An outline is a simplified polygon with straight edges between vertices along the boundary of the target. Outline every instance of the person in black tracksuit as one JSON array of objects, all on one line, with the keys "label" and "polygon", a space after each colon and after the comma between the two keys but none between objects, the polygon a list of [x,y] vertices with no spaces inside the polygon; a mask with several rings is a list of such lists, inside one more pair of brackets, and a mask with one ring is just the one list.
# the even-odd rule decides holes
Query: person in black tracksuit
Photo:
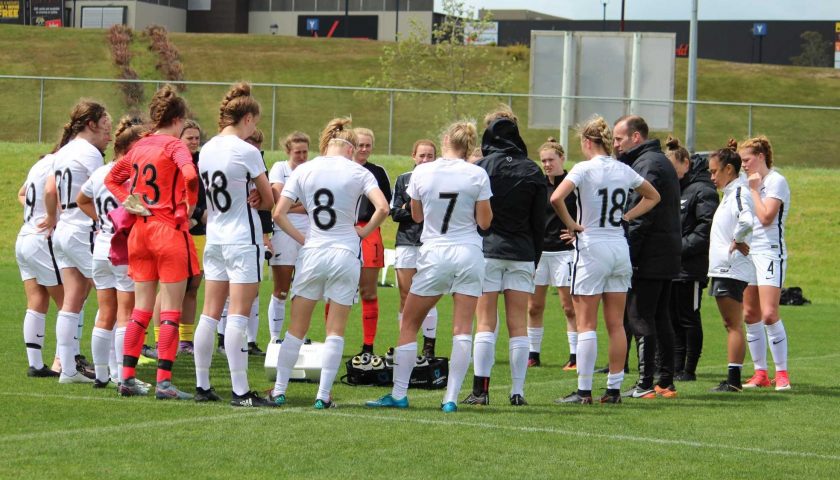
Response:
[{"label": "person in black tracksuit", "polygon": [[524,383],[527,370],[529,343],[527,335],[527,302],[534,289],[534,272],[542,251],[545,226],[546,183],[544,175],[535,162],[528,158],[527,149],[520,136],[515,115],[506,107],[488,115],[485,119],[486,129],[482,138],[482,152],[484,157],[475,163],[487,171],[491,182],[493,219],[490,228],[484,233],[483,250],[485,261],[484,294],[480,297],[476,311],[478,322],[474,346],[474,391],[461,403],[474,404],[489,404],[488,394],[490,373],[494,362],[499,292],[504,294],[508,329],[510,337],[510,363],[512,382],[510,401],[513,406],[527,405],[524,398]]},{"label": "person in black tracksuit", "polygon": [[[619,119],[614,126],[614,144],[617,158],[632,168],[655,187],[662,200],[648,213],[629,223],[627,233],[633,272],[631,289],[628,293],[625,321],[627,329],[636,338],[639,361],[639,379],[635,387],[624,393],[624,397],[641,398],[653,398],[658,394],[667,398],[676,397],[676,389],[673,384],[674,366],[672,361],[663,361],[659,368],[659,381],[654,385],[657,349],[664,359],[674,359],[674,335],[670,317],[671,282],[679,275],[681,260],[680,190],[676,170],[662,152],[659,139],[648,139],[648,126],[640,116],[627,116]],[[630,209],[642,199],[637,192],[629,196],[626,209]]]},{"label": "person in black tracksuit", "polygon": [[708,161],[705,156],[697,155],[690,157],[686,149],[682,147],[677,139],[669,138],[666,142],[665,154],[674,166],[680,179],[681,198],[682,251],[681,268],[678,278],[673,281],[671,296],[671,319],[675,334],[675,381],[696,381],[696,369],[702,351],[703,333],[700,312],[702,293],[708,282],[707,276],[709,261],[710,234],[712,221],[720,200],[708,169]]}]

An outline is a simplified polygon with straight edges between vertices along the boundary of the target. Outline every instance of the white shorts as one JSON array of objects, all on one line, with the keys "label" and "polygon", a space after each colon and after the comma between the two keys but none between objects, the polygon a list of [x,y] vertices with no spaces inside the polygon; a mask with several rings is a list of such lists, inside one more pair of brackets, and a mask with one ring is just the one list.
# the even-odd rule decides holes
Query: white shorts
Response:
[{"label": "white shorts", "polygon": [[417,272],[413,278],[410,290],[413,294],[421,296],[432,296],[455,293],[477,297],[481,297],[484,278],[485,262],[481,248],[475,245],[454,245],[428,246],[424,245],[420,250],[420,255],[417,262]]},{"label": "white shorts", "polygon": [[396,246],[396,256],[394,268],[397,269],[417,269],[417,264],[420,254],[420,246]]},{"label": "white shorts", "polygon": [[595,295],[607,292],[627,292],[631,286],[632,272],[628,246],[625,241],[617,242],[602,242],[581,248],[576,253],[575,260],[572,271],[572,277],[571,294],[576,295]]},{"label": "white shorts", "polygon": [[535,285],[534,278],[535,269],[533,261],[518,261],[487,258],[485,264],[484,283],[483,292],[503,292],[509,290],[519,291],[533,294]]},{"label": "white shorts", "polygon": [[[302,245],[287,234],[281,230],[276,230],[271,237],[271,243],[274,255],[269,259],[269,265],[274,266],[294,266],[297,260]],[[306,238],[309,230],[300,230]]]},{"label": "white shorts", "polygon": [[72,268],[76,268],[81,274],[87,278],[92,278],[92,261],[94,234],[93,230],[81,230],[66,226],[60,224],[53,234],[53,242],[56,261],[59,269]]},{"label": "white shorts", "polygon": [[47,287],[61,285],[60,271],[53,252],[52,240],[44,235],[21,235],[16,238],[15,253],[22,280],[35,279],[37,284]]},{"label": "white shorts", "polygon": [[339,304],[348,306],[353,304],[357,292],[362,263],[360,258],[348,250],[340,248],[310,248],[301,250],[295,268],[295,275],[291,289],[292,297],[299,296],[316,301],[324,299]]},{"label": "white shorts", "polygon": [[751,286],[772,286],[780,288],[783,287],[787,265],[786,259],[780,257],[776,254],[764,254],[758,253],[748,255],[754,266],[754,274],[748,283]]},{"label": "white shorts", "polygon": [[261,245],[245,245],[233,244],[229,245],[209,244],[205,248],[203,259],[205,279],[212,281],[223,281],[238,284],[258,283],[261,281],[265,247]]},{"label": "white shorts", "polygon": [[94,285],[97,290],[114,289],[124,292],[134,292],[135,288],[134,282],[128,275],[128,265],[114,266],[108,259],[94,259],[92,267]]},{"label": "white shorts", "polygon": [[570,287],[574,260],[574,250],[566,250],[568,251],[548,252],[543,252],[536,270],[534,280],[535,285],[541,286]]}]

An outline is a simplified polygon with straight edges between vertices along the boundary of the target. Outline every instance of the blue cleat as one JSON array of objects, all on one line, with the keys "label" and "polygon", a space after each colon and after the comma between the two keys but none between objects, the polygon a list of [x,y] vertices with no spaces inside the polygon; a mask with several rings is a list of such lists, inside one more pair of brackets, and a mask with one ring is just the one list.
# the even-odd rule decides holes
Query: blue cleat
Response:
[{"label": "blue cleat", "polygon": [[315,403],[314,404],[314,408],[318,410],[323,410],[328,409],[337,408],[337,405],[331,400],[323,401],[325,400],[317,399]]},{"label": "blue cleat", "polygon": [[457,412],[457,404],[454,402],[448,402],[441,405],[441,410],[445,413],[452,413]]},{"label": "blue cleat", "polygon": [[391,394],[387,394],[377,400],[373,401],[367,401],[365,405],[372,408],[402,408],[400,409],[408,408],[409,404],[408,398],[407,396],[399,400],[394,399]]}]

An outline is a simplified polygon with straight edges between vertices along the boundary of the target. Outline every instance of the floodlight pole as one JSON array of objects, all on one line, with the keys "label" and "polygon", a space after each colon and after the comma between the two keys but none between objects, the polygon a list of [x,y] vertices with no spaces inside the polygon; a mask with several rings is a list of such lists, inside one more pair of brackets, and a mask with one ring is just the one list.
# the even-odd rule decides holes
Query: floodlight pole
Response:
[{"label": "floodlight pole", "polygon": [[609,0],[601,0],[601,1],[603,8],[603,10],[602,31],[606,31],[607,29],[606,16],[606,9],[607,5],[609,2]]},{"label": "floodlight pole", "polygon": [[395,17],[395,42],[399,42],[399,15],[400,1],[396,0]]},{"label": "floodlight pole", "polygon": [[349,0],[345,0],[345,17],[344,28],[345,38],[350,38],[349,21],[350,21],[349,12]]},{"label": "floodlight pole", "polygon": [[625,31],[625,0],[622,0],[621,7],[620,29],[621,33]]},{"label": "floodlight pole", "polygon": [[696,93],[698,42],[698,4],[699,0],[692,0],[689,46],[688,85],[686,111],[686,131],[685,144],[688,151],[695,152],[695,135],[696,113],[695,109]]}]

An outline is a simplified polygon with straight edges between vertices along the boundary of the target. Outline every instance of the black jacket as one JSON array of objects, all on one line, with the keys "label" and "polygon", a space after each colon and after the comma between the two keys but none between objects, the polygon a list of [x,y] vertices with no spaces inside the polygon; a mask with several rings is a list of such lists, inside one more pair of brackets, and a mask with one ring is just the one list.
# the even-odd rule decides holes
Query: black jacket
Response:
[{"label": "black jacket", "polygon": [[[630,166],[659,192],[662,200],[650,212],[629,223],[627,232],[634,278],[647,279],[674,279],[679,275],[682,249],[680,215],[680,191],[679,182],[674,167],[662,152],[659,139],[651,139],[625,152],[619,159]],[[641,201],[641,195],[633,191],[629,198],[625,209],[629,210]]]},{"label": "black jacket", "polygon": [[394,187],[393,198],[391,205],[390,214],[393,220],[398,223],[395,246],[418,246],[422,245],[420,239],[423,228],[423,223],[416,223],[412,218],[410,207],[411,198],[407,193],[407,187],[411,178],[412,172],[407,172],[398,176]]},{"label": "black jacket", "polygon": [[[362,166],[372,173],[376,180],[379,188],[383,193],[389,205],[392,199],[390,181],[384,168],[368,161]],[[364,194],[360,200],[358,212],[357,222],[369,222],[375,212],[375,208]]]},{"label": "black jacket", "polygon": [[[554,178],[554,184],[551,184],[546,176],[547,194],[544,241],[543,248],[543,252],[552,252],[573,250],[574,246],[563,241],[560,238],[561,231],[566,229],[550,202],[550,198],[554,191],[568,174],[564,169],[563,174]],[[574,191],[566,197],[565,202],[567,208],[572,218],[577,218],[577,205],[575,192]]]},{"label": "black jacket", "polygon": [[487,170],[492,191],[491,204],[493,217],[489,230],[482,232],[484,258],[490,258],[519,261],[532,261],[537,264],[542,251],[545,226],[546,181],[541,169],[527,155],[527,149],[519,134],[518,127],[509,119],[499,119],[489,125],[482,138],[482,153],[484,157],[475,164]]},{"label": "black jacket", "polygon": [[691,164],[688,171],[680,181],[681,193],[682,253],[681,270],[679,276],[679,280],[706,282],[709,260],[708,256],[710,241],[710,235],[712,220],[719,203],[719,197],[708,170],[708,160],[703,156],[695,155],[690,159]]},{"label": "black jacket", "polygon": [[[199,189],[198,194],[198,200],[192,216],[191,218],[197,222],[196,225],[189,229],[189,233],[194,236],[199,236],[206,235],[206,225],[203,223],[202,218],[207,207],[205,184],[199,179],[198,184]],[[198,173],[199,151],[192,154],[193,163]],[[203,252],[198,252],[199,256],[203,254]]]}]

